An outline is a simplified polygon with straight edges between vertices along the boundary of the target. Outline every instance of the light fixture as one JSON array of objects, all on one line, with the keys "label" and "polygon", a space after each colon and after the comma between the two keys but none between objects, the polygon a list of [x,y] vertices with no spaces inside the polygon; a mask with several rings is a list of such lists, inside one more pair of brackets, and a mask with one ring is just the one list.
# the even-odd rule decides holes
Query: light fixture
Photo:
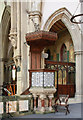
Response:
[{"label": "light fixture", "polygon": [[[78,24],[82,24],[83,22],[82,18],[83,20],[83,13],[75,15],[76,12],[80,4],[81,4],[81,10],[83,6],[82,7],[83,0],[80,0],[78,5],[73,15],[70,20],[72,23]],[[77,21],[74,19],[77,18],[79,17],[81,18]]]}]

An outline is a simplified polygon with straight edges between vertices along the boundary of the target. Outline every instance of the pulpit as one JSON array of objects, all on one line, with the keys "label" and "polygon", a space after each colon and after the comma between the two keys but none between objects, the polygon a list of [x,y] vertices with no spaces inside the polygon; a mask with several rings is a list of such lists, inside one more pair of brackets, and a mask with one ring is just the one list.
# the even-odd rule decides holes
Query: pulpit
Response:
[{"label": "pulpit", "polygon": [[[41,65],[42,61],[41,56],[42,58],[41,54],[43,50],[46,46],[50,46],[54,44],[55,44],[55,43],[57,39],[57,34],[52,32],[44,31],[36,31],[38,32],[27,33],[26,36],[26,41],[29,46],[30,44],[30,71],[29,69],[30,76],[30,80],[31,86],[30,91],[33,95],[34,99],[34,111],[37,111],[44,112],[48,110],[48,111],[52,111],[52,100],[54,96],[52,95],[56,92],[55,85],[55,75],[54,70],[50,70],[42,69]],[[46,100],[48,97],[48,108],[47,110],[45,103],[46,105]],[[38,99],[38,106],[37,103],[37,97]]]}]

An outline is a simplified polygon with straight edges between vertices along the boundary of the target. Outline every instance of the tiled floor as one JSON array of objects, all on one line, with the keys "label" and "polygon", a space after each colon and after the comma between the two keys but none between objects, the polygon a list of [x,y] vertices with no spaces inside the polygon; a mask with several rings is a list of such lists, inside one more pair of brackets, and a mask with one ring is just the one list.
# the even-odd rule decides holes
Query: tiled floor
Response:
[{"label": "tiled floor", "polygon": [[70,114],[65,115],[65,111],[59,110],[59,112],[46,114],[35,114],[29,115],[18,117],[19,118],[81,118],[82,114],[81,106],[83,105],[80,104],[70,104],[69,106]]},{"label": "tiled floor", "polygon": [[[59,112],[46,114],[35,114],[27,115],[19,117],[14,117],[9,119],[10,120],[26,120],[24,119],[29,120],[35,120],[33,119],[37,120],[41,120],[39,119],[44,120],[67,120],[65,119],[69,120],[73,120],[71,119],[76,120],[83,120],[82,118],[83,116],[83,104],[78,104],[80,103],[76,104],[70,104],[69,106],[70,114],[65,115],[65,111],[62,111],[60,108]],[[7,118],[3,120],[8,120]]]}]

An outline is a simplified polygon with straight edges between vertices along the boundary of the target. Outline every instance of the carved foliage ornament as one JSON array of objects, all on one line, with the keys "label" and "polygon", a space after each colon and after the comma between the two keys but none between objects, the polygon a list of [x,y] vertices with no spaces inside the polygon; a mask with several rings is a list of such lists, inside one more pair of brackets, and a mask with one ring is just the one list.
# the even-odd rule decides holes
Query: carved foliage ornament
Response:
[{"label": "carved foliage ornament", "polygon": [[9,36],[10,36],[9,39],[10,40],[13,47],[16,48],[17,46],[17,34],[15,33],[10,33]]}]

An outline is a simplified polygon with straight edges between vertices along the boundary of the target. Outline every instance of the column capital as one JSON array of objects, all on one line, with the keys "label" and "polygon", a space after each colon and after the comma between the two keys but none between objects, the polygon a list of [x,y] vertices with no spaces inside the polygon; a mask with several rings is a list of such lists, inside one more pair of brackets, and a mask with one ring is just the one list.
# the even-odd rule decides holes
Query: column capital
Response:
[{"label": "column capital", "polygon": [[17,66],[21,66],[21,55],[18,55],[13,58],[16,65]]},{"label": "column capital", "polygon": [[48,97],[51,99],[54,97],[53,94],[49,94]]},{"label": "column capital", "polygon": [[46,98],[46,95],[44,94],[40,94],[40,99],[42,99],[42,100]]},{"label": "column capital", "polygon": [[29,15],[29,17],[34,16],[39,16],[41,19],[42,13],[39,11],[30,11],[28,12],[27,10],[27,12]]},{"label": "column capital", "polygon": [[36,98],[37,98],[37,94],[33,94],[33,97]]},{"label": "column capital", "polygon": [[75,55],[83,55],[83,51],[75,51],[75,53],[74,51]]}]

